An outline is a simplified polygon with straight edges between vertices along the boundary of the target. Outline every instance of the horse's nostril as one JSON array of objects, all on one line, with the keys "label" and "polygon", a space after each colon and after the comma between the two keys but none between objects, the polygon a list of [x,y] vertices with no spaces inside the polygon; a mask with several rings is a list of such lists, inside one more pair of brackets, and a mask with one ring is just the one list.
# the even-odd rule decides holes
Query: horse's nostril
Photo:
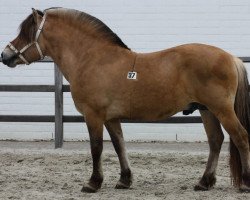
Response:
[{"label": "horse's nostril", "polygon": [[3,53],[1,53],[1,55],[2,63],[6,65],[8,64],[8,59],[6,59],[6,55],[5,57]]}]

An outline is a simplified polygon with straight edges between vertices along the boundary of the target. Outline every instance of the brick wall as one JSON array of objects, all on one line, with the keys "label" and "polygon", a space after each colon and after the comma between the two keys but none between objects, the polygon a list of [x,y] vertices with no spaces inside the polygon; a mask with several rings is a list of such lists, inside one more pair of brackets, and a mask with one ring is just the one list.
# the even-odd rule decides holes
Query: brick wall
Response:
[{"label": "brick wall", "polygon": [[[17,34],[17,29],[20,23],[27,15],[31,13],[31,7],[42,10],[51,7],[61,7],[74,8],[88,13],[95,16],[107,24],[132,49],[139,52],[149,52],[163,49],[185,43],[197,42],[215,45],[224,49],[238,56],[250,56],[250,1],[248,0],[176,0],[105,0],[65,0],[37,1],[25,0],[21,1],[15,0],[0,0],[0,50],[4,48],[8,41],[12,40]],[[146,139],[175,140],[177,134],[179,140],[203,140],[206,138],[202,126],[193,124],[185,125],[142,125],[128,124],[124,126],[125,138],[129,140],[138,139]],[[53,114],[54,106],[53,94],[45,93],[0,93],[0,114]],[[35,64],[28,66],[21,66],[15,69],[9,69],[0,64],[0,84],[53,84],[53,64]],[[39,123],[37,124],[31,123],[0,123],[0,139],[49,139],[53,137],[54,129],[54,124]],[[84,139],[88,138],[87,130],[84,124],[65,124],[65,137],[69,139]],[[65,94],[65,114],[78,114],[74,108],[70,94]],[[104,138],[108,138],[106,133]]]}]

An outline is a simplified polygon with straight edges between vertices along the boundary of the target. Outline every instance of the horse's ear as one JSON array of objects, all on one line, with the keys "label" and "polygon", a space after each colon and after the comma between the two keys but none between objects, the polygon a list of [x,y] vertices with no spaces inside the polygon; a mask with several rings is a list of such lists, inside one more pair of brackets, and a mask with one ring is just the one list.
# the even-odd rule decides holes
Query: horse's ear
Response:
[{"label": "horse's ear", "polygon": [[32,8],[32,12],[34,19],[34,20],[36,24],[38,23],[39,15],[36,9]]}]

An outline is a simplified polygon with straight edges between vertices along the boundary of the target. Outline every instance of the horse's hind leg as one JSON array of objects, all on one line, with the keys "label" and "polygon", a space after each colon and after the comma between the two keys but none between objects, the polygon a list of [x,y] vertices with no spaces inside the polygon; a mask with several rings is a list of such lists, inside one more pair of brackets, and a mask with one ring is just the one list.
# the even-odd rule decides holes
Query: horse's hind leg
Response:
[{"label": "horse's hind leg", "polygon": [[111,120],[105,123],[105,125],[110,135],[112,143],[119,158],[121,170],[121,176],[116,186],[117,189],[126,189],[130,187],[132,183],[132,175],[129,163],[127,156],[123,135],[120,122],[118,119],[113,119],[115,120]]},{"label": "horse's hind leg", "polygon": [[[241,173],[235,176],[237,176],[238,177],[233,177],[236,184],[236,185],[241,186],[241,189],[244,190],[250,191],[250,154],[249,149],[248,134],[244,127],[242,126],[235,113],[234,108],[229,107],[231,108],[223,107],[225,108],[220,108],[220,111],[217,117],[223,126],[230,136],[230,137],[237,148],[239,152],[242,169]],[[236,167],[240,166],[240,163],[230,163],[230,166],[231,165],[236,168]]]},{"label": "horse's hind leg", "polygon": [[206,110],[200,110],[201,115],[204,126],[207,136],[210,149],[209,156],[205,172],[204,173],[198,184],[193,188],[196,190],[206,190],[210,189],[215,183],[216,181],[215,172],[216,174],[216,169],[218,162],[219,155],[224,138],[224,137],[220,124],[218,120],[210,111]]}]

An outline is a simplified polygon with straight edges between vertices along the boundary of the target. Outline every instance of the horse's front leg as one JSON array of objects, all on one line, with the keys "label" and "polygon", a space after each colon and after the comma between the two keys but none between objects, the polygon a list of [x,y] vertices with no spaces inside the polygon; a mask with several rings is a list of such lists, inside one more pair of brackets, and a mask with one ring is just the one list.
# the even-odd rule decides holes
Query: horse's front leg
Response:
[{"label": "horse's front leg", "polygon": [[91,177],[89,181],[86,185],[83,186],[82,191],[83,192],[87,192],[91,193],[96,192],[99,188],[100,190],[103,180],[103,175],[101,157],[102,152],[103,148],[103,121],[100,116],[97,115],[93,112],[85,114],[85,118],[89,133],[91,149],[92,158],[93,162],[93,171]]},{"label": "horse's front leg", "polygon": [[111,120],[105,123],[105,125],[110,135],[113,145],[118,156],[120,162],[121,172],[120,180],[118,182],[116,186],[117,189],[126,189],[130,187],[132,183],[132,175],[130,167],[129,160],[128,161],[125,145],[123,135],[120,122],[118,119],[113,119],[115,120]]}]

